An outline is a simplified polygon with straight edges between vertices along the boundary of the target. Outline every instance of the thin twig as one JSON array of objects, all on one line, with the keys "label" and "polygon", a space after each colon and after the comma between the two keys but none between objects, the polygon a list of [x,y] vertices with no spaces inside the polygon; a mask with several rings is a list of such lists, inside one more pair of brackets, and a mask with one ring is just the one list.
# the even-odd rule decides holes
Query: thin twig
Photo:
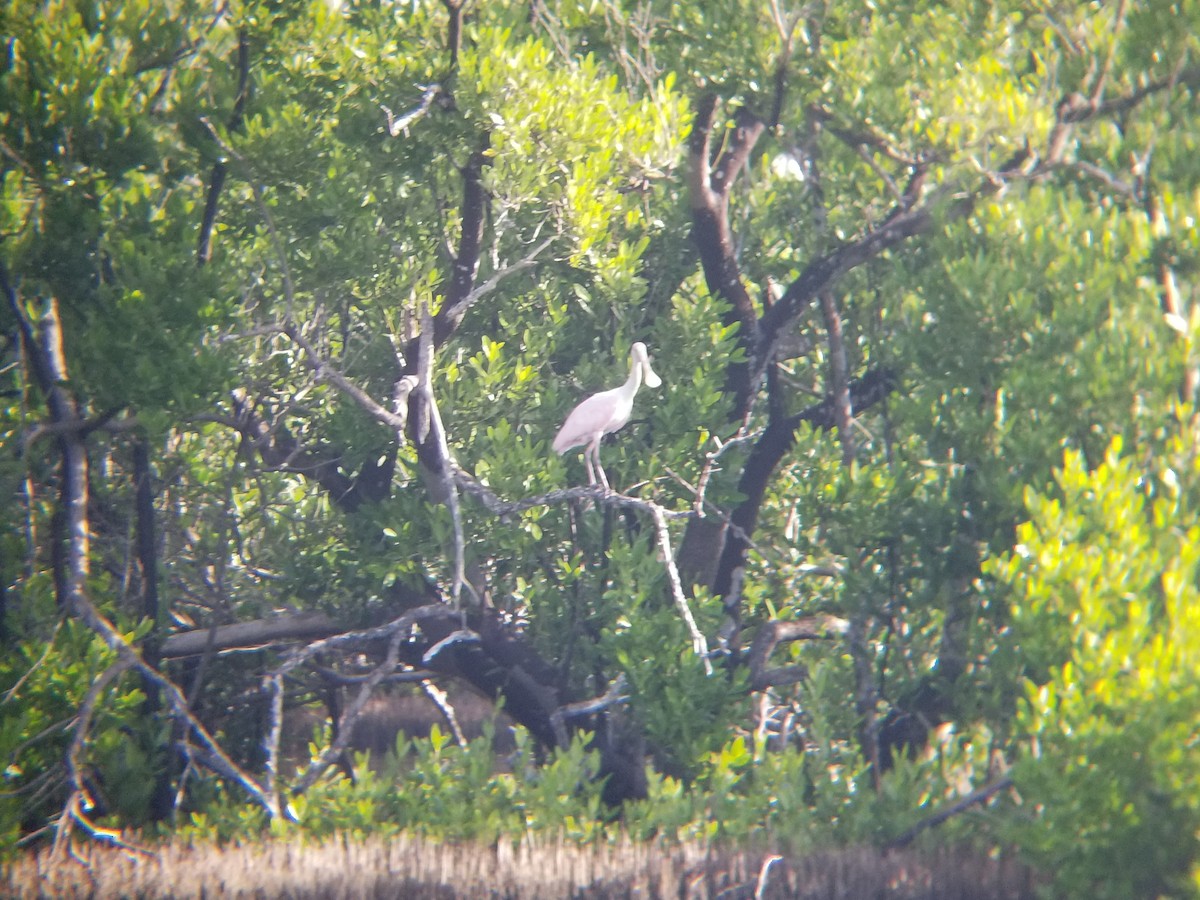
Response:
[{"label": "thin twig", "polygon": [[711,436],[717,446],[716,450],[705,453],[705,462],[693,492],[694,496],[693,508],[699,518],[704,516],[703,509],[707,487],[719,459],[727,450],[753,441],[759,436],[760,432],[748,432],[748,416],[742,423],[737,432],[728,440],[723,442],[715,435]]}]

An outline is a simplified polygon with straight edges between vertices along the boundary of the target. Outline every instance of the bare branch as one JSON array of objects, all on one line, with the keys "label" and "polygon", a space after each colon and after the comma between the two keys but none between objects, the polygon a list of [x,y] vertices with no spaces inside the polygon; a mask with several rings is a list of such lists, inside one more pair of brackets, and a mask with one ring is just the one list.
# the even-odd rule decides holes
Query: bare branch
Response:
[{"label": "bare branch", "polygon": [[284,685],[282,676],[270,673],[263,681],[271,699],[269,712],[267,733],[264,742],[265,757],[263,790],[269,796],[278,798],[278,772],[280,745],[283,722]]},{"label": "bare branch", "polygon": [[163,658],[179,658],[207,652],[217,652],[233,648],[259,647],[278,641],[325,637],[338,631],[336,625],[322,612],[312,611],[176,633],[166,638],[159,650]]},{"label": "bare branch", "polygon": [[427,309],[423,308],[421,331],[419,338],[417,404],[418,415],[417,438],[418,460],[433,481],[431,493],[435,499],[445,504],[451,516],[454,546],[454,566],[450,596],[454,607],[461,610],[461,593],[465,583],[473,594],[473,590],[465,578],[465,538],[458,493],[453,474],[457,466],[450,452],[445,430],[432,386],[434,350],[433,341],[434,329],[433,320]]},{"label": "bare branch", "polygon": [[503,519],[533,507],[589,498],[605,505],[630,507],[648,513],[655,523],[656,537],[673,599],[692,637],[694,651],[702,659],[707,674],[713,673],[706,639],[697,626],[686,600],[671,548],[667,523],[667,518],[688,518],[693,514],[689,511],[670,511],[650,501],[619,494],[599,486],[579,487],[550,493],[513,502],[501,500],[494,492],[460,469],[455,470],[456,481],[468,493],[480,500],[489,511]]},{"label": "bare branch", "polygon": [[655,526],[660,553],[666,570],[668,581],[673,599],[692,638],[694,652],[701,659],[706,675],[713,675],[713,669],[706,639],[698,627],[686,599],[672,552],[666,518],[663,509],[656,504],[649,503],[649,507]]},{"label": "bare branch", "polygon": [[55,855],[61,855],[74,824],[81,823],[90,827],[84,808],[90,809],[97,806],[88,791],[81,760],[88,736],[92,719],[101,696],[118,676],[130,668],[128,660],[118,660],[108,666],[92,684],[80,705],[74,722],[72,739],[65,756],[66,767],[72,790],[58,819],[54,848]]},{"label": "bare branch", "polygon": [[996,794],[1013,787],[1014,783],[1011,776],[1005,776],[973,792],[962,799],[934,815],[922,820],[902,834],[884,846],[885,850],[899,849],[908,845],[921,833],[930,828],[938,826],[954,816],[977,804],[984,803]]},{"label": "bare branch", "polygon": [[553,235],[543,240],[521,259],[493,272],[484,282],[472,288],[468,293],[440,312],[438,318],[459,318],[477,302],[493,291],[506,279],[533,266],[543,251],[553,244],[557,237]]},{"label": "bare branch", "polygon": [[315,347],[292,321],[288,320],[278,329],[300,347],[305,356],[306,363],[319,378],[331,384],[353,401],[365,412],[377,421],[402,435],[406,426],[406,416],[400,415],[384,407],[319,354]]},{"label": "bare branch", "polygon": [[458,746],[466,747],[468,743],[459,723],[453,706],[449,701],[447,693],[431,681],[427,679],[422,681],[420,685],[423,692],[442,714]]},{"label": "bare branch", "polygon": [[[197,262],[201,267],[210,261],[212,250],[211,240],[217,217],[219,199],[228,174],[226,161],[219,159],[212,167],[197,247]],[[238,74],[238,88],[233,109],[226,130],[231,133],[240,129],[243,121],[250,88],[249,77],[249,43],[247,34],[244,28],[238,30],[237,62]]]},{"label": "bare branch", "polygon": [[434,603],[415,608],[382,625],[358,631],[340,633],[327,638],[309,643],[290,652],[275,672],[280,675],[286,675],[319,654],[346,647],[357,647],[369,642],[387,639],[398,633],[403,633],[426,620],[458,618],[454,610],[444,603]]},{"label": "bare branch", "polygon": [[728,205],[733,181],[746,162],[764,128],[764,123],[744,108],[737,113],[729,144],[714,164],[710,164],[712,135],[718,102],[716,96],[708,93],[697,100],[691,136],[688,143],[688,184],[692,221],[692,237],[699,251],[702,266],[709,291],[731,305],[722,318],[724,325],[739,325],[738,337],[749,362],[730,364],[727,369],[727,389],[735,396],[733,415],[734,421],[744,419],[753,401],[755,379],[751,372],[757,365],[755,358],[759,343],[759,322],[756,307],[741,277],[728,216]]},{"label": "bare branch", "polygon": [[877,714],[878,694],[874,679],[871,653],[867,643],[868,616],[862,612],[856,612],[852,619],[847,634],[849,648],[853,663],[856,687],[855,708],[860,717],[859,734],[864,756],[869,766],[874,788],[878,793],[882,788],[882,778],[879,723]]},{"label": "bare branch", "polygon": [[456,644],[465,643],[478,643],[482,640],[479,634],[467,628],[461,628],[451,633],[436,643],[425,652],[422,657],[422,663],[428,665],[446,648]]},{"label": "bare branch", "polygon": [[609,686],[603,695],[589,700],[565,704],[556,711],[555,716],[561,721],[566,721],[604,711],[619,703],[625,702],[629,698],[626,692],[628,686],[625,674],[620,673]]},{"label": "bare branch", "polygon": [[622,672],[609,686],[602,696],[588,700],[562,705],[551,715],[551,724],[558,738],[559,746],[566,746],[569,742],[566,726],[566,721],[605,711],[619,704],[626,702],[629,698],[625,693],[627,686],[626,676]]},{"label": "bare branch", "polygon": [[1107,171],[1089,162],[1078,160],[1071,164],[1071,167],[1088,176],[1100,182],[1111,191],[1132,200],[1137,199],[1137,192],[1133,184],[1123,181]]},{"label": "bare branch", "polygon": [[442,94],[441,85],[435,83],[427,86],[417,85],[422,91],[422,96],[419,104],[399,117],[395,117],[391,109],[381,103],[381,108],[386,115],[388,132],[391,137],[395,138],[402,133],[407,137],[409,127],[426,114],[437,97]]},{"label": "bare branch", "polygon": [[885,157],[908,167],[917,167],[927,160],[904,152],[895,146],[888,138],[866,126],[849,127],[835,123],[835,114],[828,108],[815,103],[807,108],[812,121],[853,149],[866,148],[873,149]]},{"label": "bare branch", "polygon": [[[361,714],[376,687],[387,676],[394,672],[398,662],[399,646],[405,632],[397,628],[390,637],[384,660],[361,686],[351,705],[346,709],[339,723],[337,736],[325,749],[317,759],[313,760],[297,781],[292,790],[294,794],[301,794],[314,784],[317,780],[344,752],[352,736],[354,724]],[[275,674],[275,678],[282,679],[282,674]]]},{"label": "bare branch", "polygon": [[750,690],[761,691],[775,685],[791,683],[807,677],[807,670],[801,666],[792,666],[768,668],[769,659],[778,644],[800,640],[822,640],[845,634],[849,628],[849,621],[830,615],[817,615],[789,621],[775,620],[764,623],[759,629],[751,645],[748,662],[750,673]]},{"label": "bare branch", "polygon": [[[601,485],[581,486],[549,492],[514,501],[504,500],[472,475],[456,465],[453,473],[456,482],[463,491],[481,502],[486,509],[503,520],[532,508],[557,505],[584,500],[592,500],[604,505],[623,506],[641,510],[650,513],[657,506],[649,501],[604,489]],[[658,507],[666,518],[688,518],[693,514],[689,511],[676,511]]]},{"label": "bare branch", "polygon": [[853,420],[853,410],[849,384],[848,367],[840,312],[832,290],[821,291],[820,301],[825,321],[830,353],[830,395],[835,413],[838,435],[842,448],[843,463],[848,466],[853,462],[855,454],[852,424]]}]

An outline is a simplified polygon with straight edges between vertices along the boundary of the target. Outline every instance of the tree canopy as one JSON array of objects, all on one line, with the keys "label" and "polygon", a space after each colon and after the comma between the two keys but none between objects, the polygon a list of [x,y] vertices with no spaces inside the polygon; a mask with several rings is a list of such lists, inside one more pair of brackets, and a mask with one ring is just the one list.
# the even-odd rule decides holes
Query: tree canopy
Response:
[{"label": "tree canopy", "polygon": [[[191,827],[451,828],[472,804],[452,782],[495,792],[471,811],[479,834],[536,826],[595,836],[615,814],[635,833],[747,836],[757,829],[803,841],[911,841],[931,814],[975,792],[987,815],[957,816],[938,833],[1027,852],[1069,895],[1122,897],[1200,891],[1200,746],[1196,438],[1200,9],[1187,3],[764,2],[388,2],[22,0],[6,8],[0,90],[0,440],[0,641],[0,748],[5,768],[0,824],[9,846],[82,828]],[[410,683],[433,693],[455,684],[497,702],[521,730],[513,771],[438,732],[384,786],[347,748],[370,696]],[[580,454],[550,449],[557,428],[582,397],[623,381],[634,341],[645,342],[663,385],[638,392],[631,421],[599,450],[612,492],[587,484]],[[285,740],[314,708],[323,723],[300,760]]]}]

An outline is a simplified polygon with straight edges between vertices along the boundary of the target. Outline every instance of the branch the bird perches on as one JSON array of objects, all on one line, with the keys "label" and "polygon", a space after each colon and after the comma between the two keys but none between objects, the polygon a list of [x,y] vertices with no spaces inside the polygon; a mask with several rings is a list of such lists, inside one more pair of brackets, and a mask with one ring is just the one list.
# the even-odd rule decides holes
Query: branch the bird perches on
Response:
[{"label": "branch the bird perches on", "polygon": [[584,400],[573,409],[554,439],[553,448],[560,455],[577,446],[585,445],[584,457],[590,484],[601,483],[606,491],[611,490],[599,458],[599,446],[604,435],[619,430],[627,423],[631,415],[634,398],[643,380],[649,388],[659,387],[662,382],[658,375],[652,370],[646,345],[639,341],[632,344],[630,373],[624,384],[617,388],[597,393]]}]

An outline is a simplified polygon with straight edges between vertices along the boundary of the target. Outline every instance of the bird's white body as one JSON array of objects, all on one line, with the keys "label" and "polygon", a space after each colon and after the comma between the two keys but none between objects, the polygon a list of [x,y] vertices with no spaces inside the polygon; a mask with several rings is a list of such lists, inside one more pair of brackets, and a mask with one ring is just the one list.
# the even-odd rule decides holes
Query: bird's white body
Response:
[{"label": "bird's white body", "polygon": [[597,479],[608,489],[608,482],[599,460],[599,445],[604,435],[618,430],[627,423],[631,415],[634,398],[643,380],[650,387],[659,387],[661,380],[651,367],[645,343],[635,342],[631,351],[631,369],[627,380],[620,387],[595,394],[587,398],[572,410],[554,440],[552,447],[559,455],[576,446],[585,445],[585,459],[590,483],[596,483]]}]

